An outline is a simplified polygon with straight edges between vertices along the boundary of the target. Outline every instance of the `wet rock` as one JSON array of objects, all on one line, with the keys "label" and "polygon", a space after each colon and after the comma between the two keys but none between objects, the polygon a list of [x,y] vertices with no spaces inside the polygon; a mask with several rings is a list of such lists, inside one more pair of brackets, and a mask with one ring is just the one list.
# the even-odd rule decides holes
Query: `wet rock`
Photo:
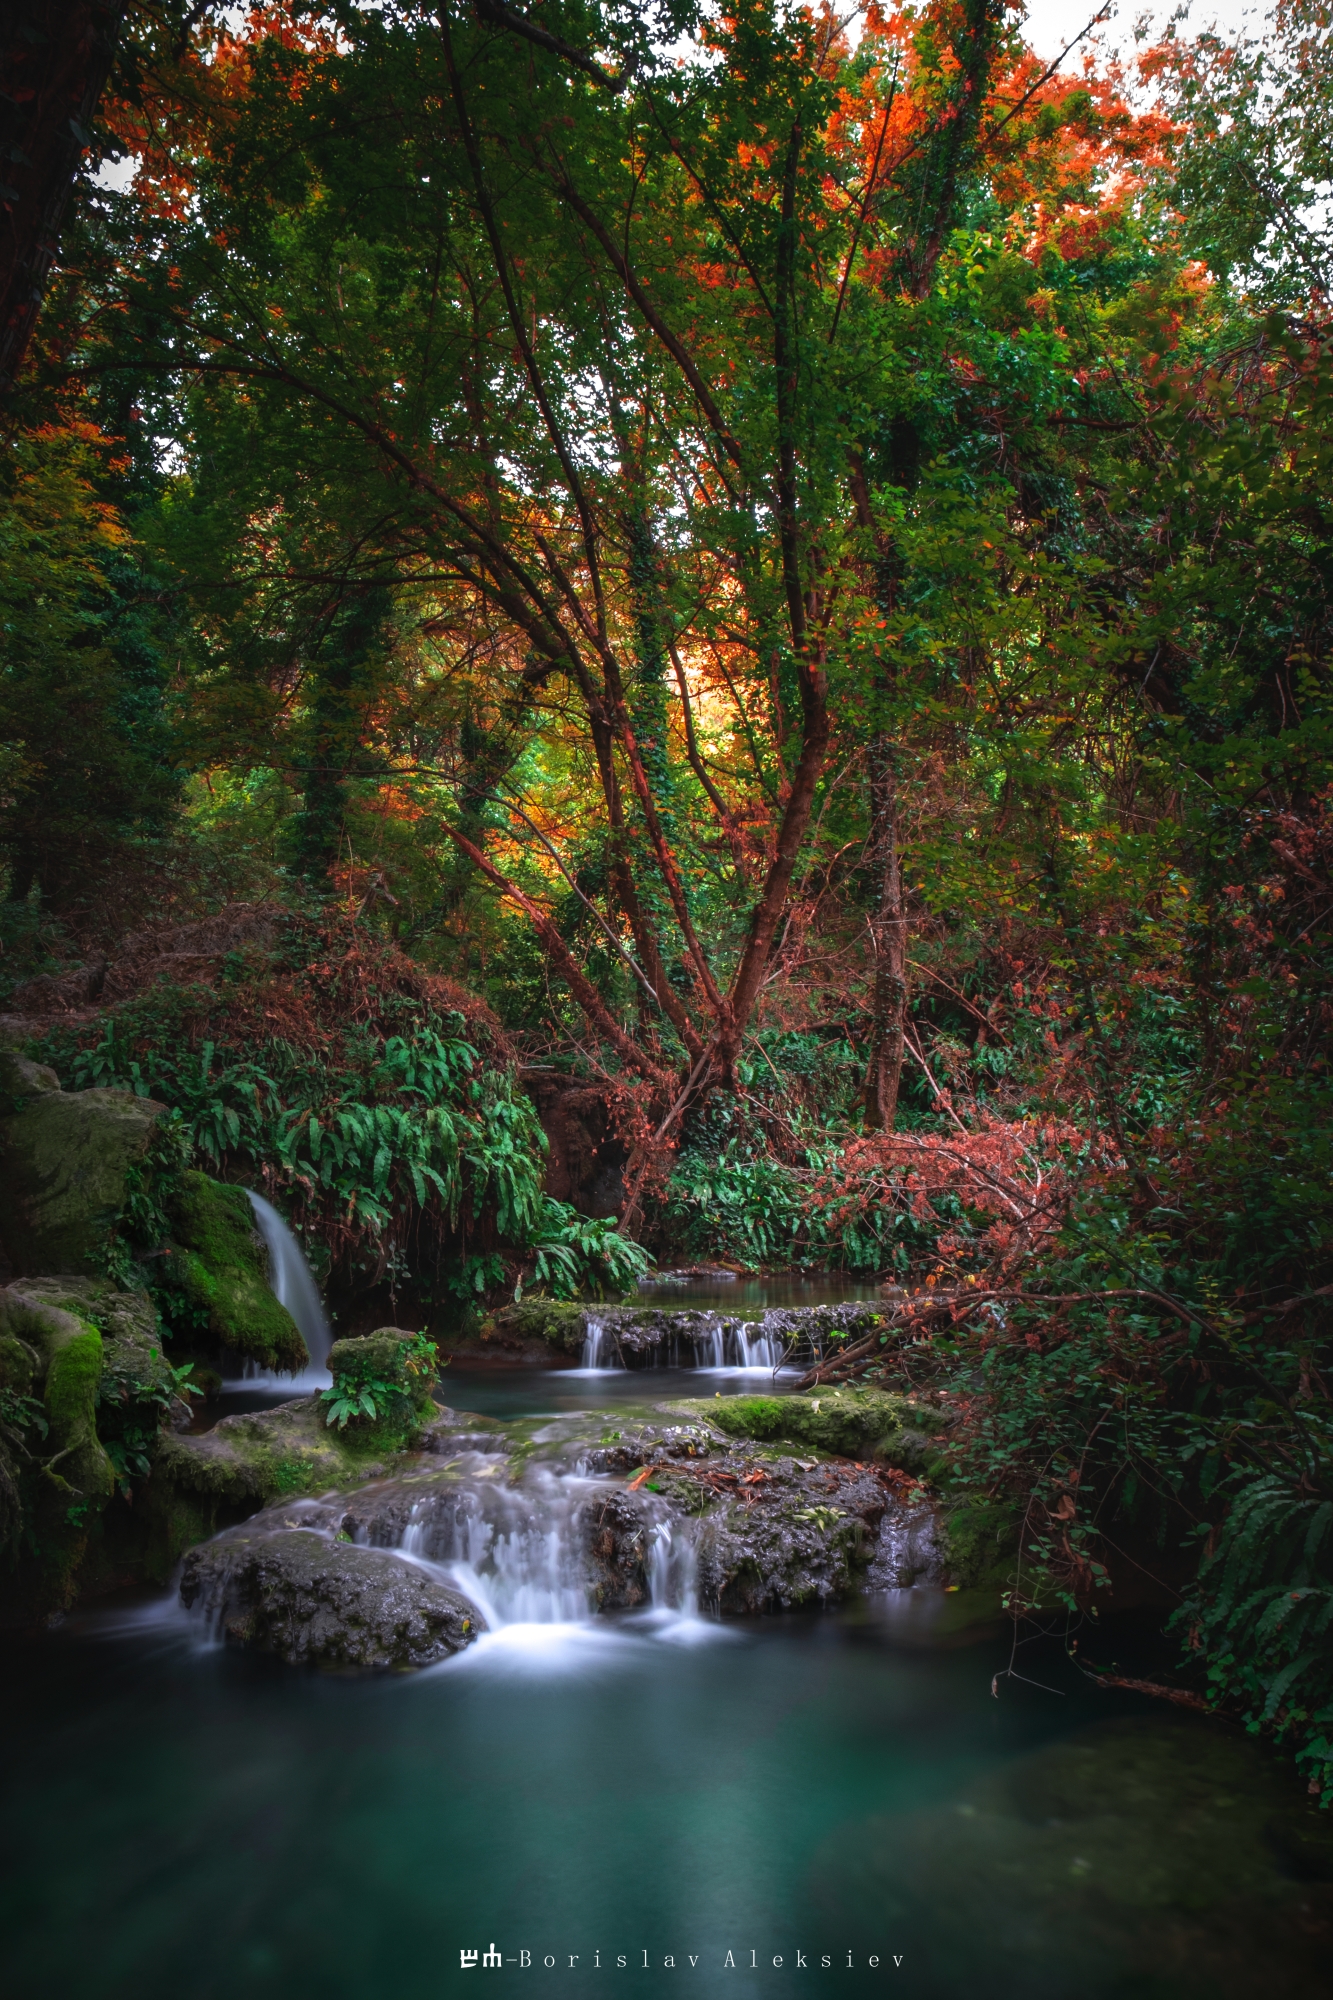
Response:
[{"label": "wet rock", "polygon": [[881,1521],[900,1504],[876,1468],[835,1458],[801,1458],[728,1436],[712,1422],[699,1419],[692,1422],[625,1426],[583,1456],[590,1470],[649,1473],[639,1492],[660,1495],[671,1510],[694,1521],[700,1595],[705,1606],[727,1613],[753,1613],[839,1599],[856,1587],[860,1569],[874,1557]]},{"label": "wet rock", "polygon": [[942,1585],[949,1573],[949,1553],[946,1536],[936,1506],[925,1501],[917,1505],[901,1504],[888,1507],[881,1522],[874,1556],[866,1574],[866,1588],[872,1591],[909,1588],[921,1584]]},{"label": "wet rock", "polygon": [[[697,1307],[642,1306],[631,1304],[575,1304],[532,1298],[497,1311],[484,1322],[479,1338],[480,1349],[529,1359],[543,1347],[572,1358],[581,1353],[591,1332],[599,1336],[602,1352],[634,1367],[647,1355],[681,1365],[736,1359],[743,1346],[763,1339],[774,1362],[785,1349],[806,1362],[883,1323],[884,1314],[873,1302],[768,1309],[759,1320]],[[469,1357],[477,1343],[468,1342]]]},{"label": "wet rock", "polygon": [[218,1620],[226,1643],[272,1653],[287,1663],[343,1673],[418,1670],[466,1647],[484,1627],[484,1619],[465,1598],[396,1555],[335,1540],[305,1528],[260,1529],[257,1524],[231,1532],[190,1552],[184,1564],[180,1594],[187,1607],[200,1607]]}]

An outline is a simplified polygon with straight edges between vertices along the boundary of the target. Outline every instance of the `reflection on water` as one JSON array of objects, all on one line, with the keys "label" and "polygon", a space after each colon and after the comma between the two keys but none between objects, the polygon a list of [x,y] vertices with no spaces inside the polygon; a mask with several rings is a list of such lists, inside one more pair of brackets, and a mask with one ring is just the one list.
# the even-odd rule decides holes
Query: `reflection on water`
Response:
[{"label": "reflection on water", "polygon": [[230,1653],[193,1651],[177,1627],[119,1616],[98,1644],[88,1624],[10,1645],[6,1662],[7,1735],[0,1908],[5,2000],[94,1992],[104,2000],[431,2000],[455,1990],[461,1948],[534,1953],[532,1986],[580,1996],[599,1994],[618,1954],[637,1970],[636,1991],[731,1996],[752,1952],[769,1964],[745,1989],[776,1993],[800,1950],[820,1991],[818,1956],[830,1956],[844,1994],[886,1991],[868,1955],[903,1957],[890,1990],[928,2000],[1314,1999],[1325,1992],[1330,1889],[1289,1775],[1239,1732],[1082,1687],[1054,1653],[1062,1700],[1013,1685],[994,1702],[989,1679],[1007,1652],[999,1634],[943,1651],[902,1646],[872,1617],[776,1620],[735,1624],[729,1645],[664,1646],[643,1621],[510,1626],[449,1666],[410,1680],[323,1681]]},{"label": "reflection on water", "polygon": [[[510,1495],[433,1534],[414,1496],[400,1555],[445,1569],[485,1604],[494,1627],[474,1648],[412,1679],[324,1680],[201,1643],[199,1626],[168,1597],[86,1614],[0,1649],[6,1719],[0,1812],[0,1991],[6,2000],[238,2000],[432,2000],[458,1990],[461,1951],[496,1947],[511,1983],[586,2000],[610,1987],[658,1995],[804,1990],[975,2000],[1323,2000],[1333,1928],[1333,1831],[1283,1763],[1237,1730],[1088,1685],[1052,1639],[1024,1654],[1028,1682],[991,1680],[1009,1660],[1009,1634],[958,1593],[895,1589],[834,1614],[710,1623],[696,1613],[691,1523],[654,1534],[649,1609],[594,1619],[568,1573],[562,1487],[535,1513]],[[585,1376],[449,1372],[450,1401],[480,1414],[563,1416],[591,1405],[699,1391],[699,1372]],[[755,1384],[707,1377],[718,1394]]]}]

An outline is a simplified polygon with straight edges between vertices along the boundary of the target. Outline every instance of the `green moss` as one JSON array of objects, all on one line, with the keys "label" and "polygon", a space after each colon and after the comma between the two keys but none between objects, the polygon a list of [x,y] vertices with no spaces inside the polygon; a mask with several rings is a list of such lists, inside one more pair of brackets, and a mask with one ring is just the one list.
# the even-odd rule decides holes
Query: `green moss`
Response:
[{"label": "green moss", "polygon": [[90,1326],[67,1342],[55,1355],[48,1370],[45,1400],[55,1439],[62,1448],[74,1444],[95,1433],[95,1412],[97,1391],[102,1372],[103,1346],[100,1333]]},{"label": "green moss", "polygon": [[0,1109],[14,1107],[0,1117],[0,1204],[6,1253],[13,1267],[21,1273],[101,1274],[110,1254],[115,1224],[126,1199],[130,1175],[144,1156],[163,1107],[125,1090],[97,1089],[67,1093],[54,1086],[53,1072],[6,1054],[0,1084]]},{"label": "green moss", "polygon": [[150,1485],[159,1491],[161,1505],[169,1506],[173,1495],[190,1495],[234,1519],[277,1497],[353,1484],[385,1466],[415,1435],[419,1423],[414,1411],[398,1428],[375,1425],[349,1426],[345,1432],[328,1426],[319,1396],[301,1397],[267,1411],[226,1418],[201,1436],[166,1433],[160,1439]]},{"label": "green moss", "polygon": [[245,1190],[217,1183],[198,1171],[182,1175],[171,1218],[182,1251],[173,1259],[169,1275],[217,1342],[258,1364],[278,1370],[299,1371],[309,1362],[303,1338],[291,1317],[269,1288],[264,1257]]},{"label": "green moss", "polygon": [[483,1339],[489,1328],[508,1338],[523,1341],[540,1341],[565,1351],[574,1352],[581,1350],[585,1337],[587,1307],[534,1297],[503,1308],[482,1326]]},{"label": "green moss", "polygon": [[1012,1505],[975,1494],[944,1511],[942,1521],[950,1581],[964,1589],[987,1590],[1001,1595],[1013,1587],[1017,1574],[1021,1516]]},{"label": "green moss", "polygon": [[[431,1392],[435,1379],[435,1344],[397,1328],[381,1328],[368,1335],[337,1341],[328,1358],[334,1386],[323,1400],[327,1421],[337,1421],[350,1447],[394,1451],[404,1448],[420,1427],[421,1422],[437,1413]],[[378,1406],[377,1416],[359,1415],[348,1419],[343,1405],[368,1391]]]},{"label": "green moss", "polygon": [[765,1440],[781,1440],[852,1458],[876,1458],[917,1474],[925,1470],[938,1450],[931,1437],[943,1427],[940,1414],[928,1405],[916,1404],[903,1397],[876,1390],[836,1389],[803,1396],[719,1398],[704,1407],[710,1420],[729,1435]]}]

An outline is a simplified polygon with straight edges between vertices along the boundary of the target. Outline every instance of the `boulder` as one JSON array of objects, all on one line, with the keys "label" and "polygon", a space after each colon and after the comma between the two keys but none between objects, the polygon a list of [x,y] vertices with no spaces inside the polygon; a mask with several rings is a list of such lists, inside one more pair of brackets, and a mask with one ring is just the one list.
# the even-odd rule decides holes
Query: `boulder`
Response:
[{"label": "boulder", "polygon": [[11,1274],[102,1275],[112,1231],[130,1191],[132,1175],[143,1159],[164,1106],[126,1091],[100,1088],[70,1093],[62,1091],[54,1071],[7,1051],[0,1051],[0,1223]]},{"label": "boulder", "polygon": [[216,1620],[227,1643],[271,1653],[290,1664],[343,1673],[418,1670],[464,1648],[484,1629],[484,1621],[468,1600],[396,1555],[330,1538],[308,1529],[252,1523],[191,1551],[185,1561],[180,1592],[186,1607],[198,1607]]}]

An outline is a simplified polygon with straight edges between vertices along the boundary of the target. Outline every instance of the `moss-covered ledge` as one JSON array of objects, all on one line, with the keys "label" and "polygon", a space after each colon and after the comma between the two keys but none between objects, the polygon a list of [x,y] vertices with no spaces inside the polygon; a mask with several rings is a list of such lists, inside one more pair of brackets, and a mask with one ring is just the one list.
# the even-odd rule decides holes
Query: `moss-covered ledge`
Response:
[{"label": "moss-covered ledge", "polygon": [[[271,1410],[223,1418],[211,1431],[198,1435],[163,1434],[158,1441],[147,1501],[162,1527],[155,1571],[167,1570],[188,1544],[280,1497],[321,1492],[382,1476],[417,1445],[424,1429],[438,1417],[433,1349],[416,1335],[399,1328],[382,1328],[368,1335],[336,1342],[331,1352],[332,1390],[288,1400]],[[360,1401],[369,1388],[374,1414],[354,1414],[339,1424],[340,1402]]]},{"label": "moss-covered ledge", "polygon": [[180,1291],[190,1311],[215,1343],[259,1365],[276,1371],[301,1372],[309,1359],[303,1338],[292,1317],[270,1289],[267,1256],[245,1189],[215,1181],[200,1171],[186,1171],[174,1191],[170,1211],[175,1246],[164,1262],[163,1283]]},{"label": "moss-covered ledge", "polygon": [[101,1275],[105,1271],[113,1230],[128,1196],[132,1173],[143,1161],[164,1106],[124,1090],[96,1088],[67,1094],[52,1070],[9,1051],[0,1051],[0,1219],[4,1250],[13,1274]]},{"label": "moss-covered ledge", "polygon": [[938,1409],[903,1396],[871,1389],[838,1388],[805,1395],[724,1397],[704,1406],[711,1421],[731,1436],[790,1441],[844,1457],[873,1459],[919,1476],[939,1463],[939,1437],[948,1421]]}]

